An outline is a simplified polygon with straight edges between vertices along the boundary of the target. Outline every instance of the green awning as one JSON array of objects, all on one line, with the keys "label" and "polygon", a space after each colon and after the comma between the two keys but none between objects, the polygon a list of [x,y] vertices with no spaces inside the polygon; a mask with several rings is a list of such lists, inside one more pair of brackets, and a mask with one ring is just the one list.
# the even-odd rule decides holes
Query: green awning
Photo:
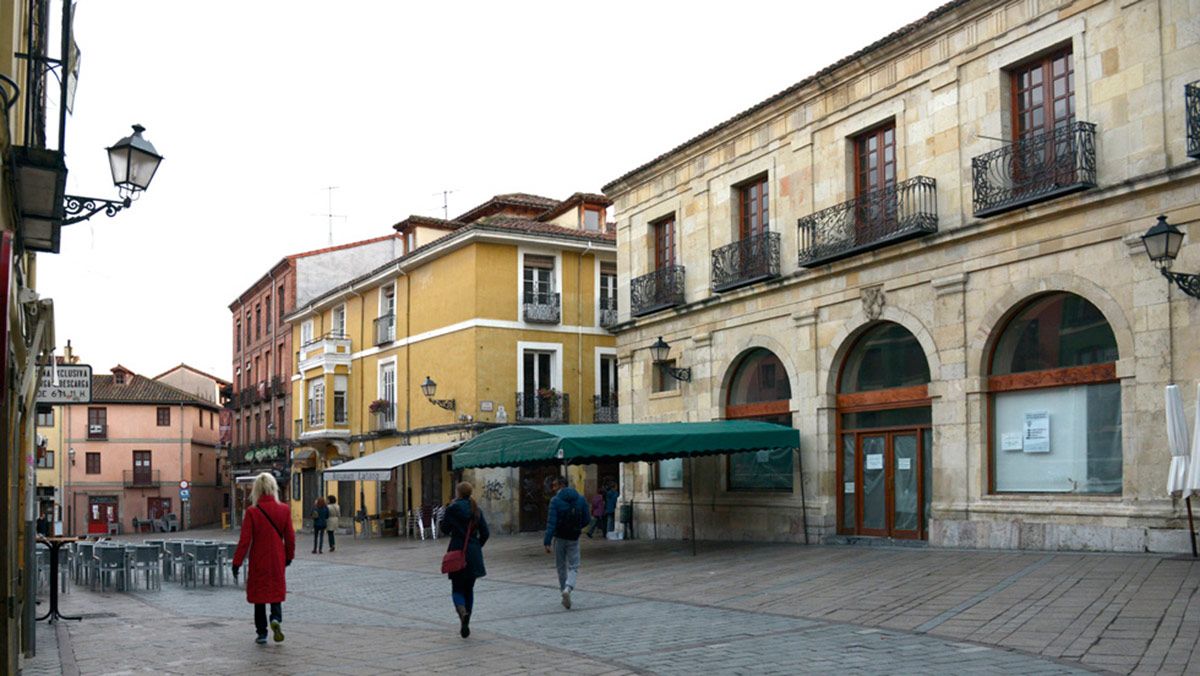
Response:
[{"label": "green awning", "polygon": [[488,431],[462,445],[452,456],[454,469],[566,463],[583,464],[605,461],[648,461],[671,458],[799,447],[798,430],[780,425],[750,420],[729,420],[712,422],[517,426],[502,427]]}]

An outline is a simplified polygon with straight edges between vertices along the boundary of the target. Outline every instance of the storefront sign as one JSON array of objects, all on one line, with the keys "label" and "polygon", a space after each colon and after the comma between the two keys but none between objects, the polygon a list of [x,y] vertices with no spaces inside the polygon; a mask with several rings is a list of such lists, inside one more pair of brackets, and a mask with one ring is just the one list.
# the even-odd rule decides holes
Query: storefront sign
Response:
[{"label": "storefront sign", "polygon": [[1025,412],[1024,422],[1023,449],[1025,453],[1050,453],[1050,426],[1049,413],[1045,411]]},{"label": "storefront sign", "polygon": [[71,364],[57,366],[57,384],[55,380],[54,368],[47,366],[39,367],[39,381],[36,402],[44,404],[81,403],[90,403],[92,399],[91,393],[92,369],[90,365]]}]

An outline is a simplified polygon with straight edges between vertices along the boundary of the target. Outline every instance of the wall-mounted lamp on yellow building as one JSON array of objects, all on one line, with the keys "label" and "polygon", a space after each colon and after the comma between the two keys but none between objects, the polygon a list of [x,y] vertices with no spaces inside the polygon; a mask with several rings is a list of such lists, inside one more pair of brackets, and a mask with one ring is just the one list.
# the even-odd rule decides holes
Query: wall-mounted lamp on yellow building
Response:
[{"label": "wall-mounted lamp on yellow building", "polygon": [[649,347],[653,363],[660,367],[665,374],[683,382],[690,382],[691,378],[691,368],[677,368],[669,365],[670,345],[660,336],[655,343]]},{"label": "wall-mounted lamp on yellow building", "polygon": [[453,399],[442,400],[433,398],[436,393],[437,384],[428,375],[420,387],[422,392],[432,404],[436,405],[446,410],[452,411],[456,409],[456,401]]}]

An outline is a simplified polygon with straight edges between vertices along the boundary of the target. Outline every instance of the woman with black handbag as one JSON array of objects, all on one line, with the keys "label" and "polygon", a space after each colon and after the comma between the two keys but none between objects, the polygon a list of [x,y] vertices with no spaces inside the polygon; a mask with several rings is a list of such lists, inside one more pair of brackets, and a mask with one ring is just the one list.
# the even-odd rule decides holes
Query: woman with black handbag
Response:
[{"label": "woman with black handbag", "polygon": [[460,634],[464,639],[470,635],[469,622],[473,607],[473,590],[476,579],[486,575],[482,549],[490,535],[486,521],[476,502],[472,497],[473,487],[469,482],[460,482],[456,488],[456,499],[445,511],[441,524],[442,531],[450,534],[450,542],[443,563],[443,572],[448,574],[452,584],[452,599],[460,621]]}]

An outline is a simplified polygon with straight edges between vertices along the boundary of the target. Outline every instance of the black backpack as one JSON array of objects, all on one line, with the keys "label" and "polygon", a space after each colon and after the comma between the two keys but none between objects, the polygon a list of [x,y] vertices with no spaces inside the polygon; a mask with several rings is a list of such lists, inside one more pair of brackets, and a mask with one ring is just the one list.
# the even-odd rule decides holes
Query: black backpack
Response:
[{"label": "black backpack", "polygon": [[578,540],[582,531],[582,518],[579,506],[579,501],[577,500],[571,503],[568,509],[561,511],[558,515],[555,532],[555,536],[560,539],[569,540]]}]

